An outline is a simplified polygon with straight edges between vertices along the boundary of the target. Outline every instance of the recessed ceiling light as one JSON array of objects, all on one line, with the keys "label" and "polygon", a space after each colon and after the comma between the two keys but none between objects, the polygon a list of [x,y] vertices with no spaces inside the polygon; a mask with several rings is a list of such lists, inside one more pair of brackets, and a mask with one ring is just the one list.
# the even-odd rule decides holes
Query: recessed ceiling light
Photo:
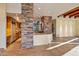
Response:
[{"label": "recessed ceiling light", "polygon": [[39,8],[38,8],[39,10],[41,9]]}]

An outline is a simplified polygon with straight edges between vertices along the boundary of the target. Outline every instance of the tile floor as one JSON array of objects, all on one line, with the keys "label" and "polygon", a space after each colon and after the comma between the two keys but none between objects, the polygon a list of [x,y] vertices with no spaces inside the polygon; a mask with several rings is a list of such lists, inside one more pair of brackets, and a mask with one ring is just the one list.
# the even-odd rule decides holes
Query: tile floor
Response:
[{"label": "tile floor", "polygon": [[68,52],[63,55],[64,56],[79,56],[79,45],[77,46]]},{"label": "tile floor", "polygon": [[[1,49],[0,51],[0,55],[5,56],[60,56],[66,53],[75,47],[79,45],[79,44],[66,44],[62,46],[58,47],[54,49],[49,50],[45,50],[49,47],[50,47],[54,46],[62,42],[68,41],[69,39],[73,39],[69,37],[70,38],[55,38],[59,40],[54,40],[51,44],[47,45],[45,45],[34,47],[29,49],[25,49],[21,48],[21,39],[19,39],[8,47],[6,50]],[[75,38],[74,36],[73,38]],[[59,43],[57,43],[58,41]]]}]

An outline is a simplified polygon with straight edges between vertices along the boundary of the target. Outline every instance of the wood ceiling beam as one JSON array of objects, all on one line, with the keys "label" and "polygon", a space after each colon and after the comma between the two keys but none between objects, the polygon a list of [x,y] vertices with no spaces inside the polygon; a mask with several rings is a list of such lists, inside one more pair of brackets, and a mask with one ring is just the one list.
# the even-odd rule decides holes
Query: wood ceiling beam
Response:
[{"label": "wood ceiling beam", "polygon": [[73,14],[76,13],[77,10],[79,13],[79,9],[72,11],[66,14],[63,14],[63,16],[68,16],[72,14],[73,12]]},{"label": "wood ceiling beam", "polygon": [[[65,17],[70,15],[71,16],[72,16],[77,13],[79,13],[79,6],[77,7],[72,9],[67,12],[60,15],[57,17],[64,16]],[[72,13],[73,13],[73,14],[72,15]]]},{"label": "wood ceiling beam", "polygon": [[77,11],[76,11],[68,15],[70,17],[72,17],[79,14],[79,10]]},{"label": "wood ceiling beam", "polygon": [[79,16],[79,14],[77,14],[73,17],[78,16]]},{"label": "wood ceiling beam", "polygon": [[76,17],[74,18],[79,17],[79,14],[78,14],[73,17]]}]

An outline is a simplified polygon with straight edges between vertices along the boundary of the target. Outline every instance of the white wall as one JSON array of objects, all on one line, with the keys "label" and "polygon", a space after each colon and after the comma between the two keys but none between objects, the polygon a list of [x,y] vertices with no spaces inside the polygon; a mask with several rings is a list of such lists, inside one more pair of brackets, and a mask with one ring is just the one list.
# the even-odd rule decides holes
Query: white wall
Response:
[{"label": "white wall", "polygon": [[79,36],[79,18],[76,18],[75,21],[76,21],[75,26],[75,30],[76,28],[75,33],[76,31],[76,36]]},{"label": "white wall", "polygon": [[0,48],[6,48],[6,4],[0,3]]},{"label": "white wall", "polygon": [[73,18],[67,18],[69,17],[66,18],[60,17],[56,19],[56,36],[59,37],[67,37],[72,36],[70,37],[75,36],[75,19]]},{"label": "white wall", "polygon": [[21,3],[7,3],[7,12],[10,13],[21,13]]}]

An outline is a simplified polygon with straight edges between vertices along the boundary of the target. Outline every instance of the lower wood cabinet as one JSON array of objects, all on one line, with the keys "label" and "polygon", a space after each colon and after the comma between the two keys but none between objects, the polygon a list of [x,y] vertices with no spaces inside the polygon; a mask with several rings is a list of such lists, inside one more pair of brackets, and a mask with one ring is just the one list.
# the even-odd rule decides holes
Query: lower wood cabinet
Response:
[{"label": "lower wood cabinet", "polygon": [[11,36],[7,36],[7,39],[6,42],[7,40],[6,44],[7,42],[6,46],[8,47],[10,44]]},{"label": "lower wood cabinet", "polygon": [[11,36],[7,36],[7,41],[6,39],[7,43],[7,47],[14,42],[21,37],[21,32],[17,32],[17,34],[16,32],[14,38],[11,38]]}]

